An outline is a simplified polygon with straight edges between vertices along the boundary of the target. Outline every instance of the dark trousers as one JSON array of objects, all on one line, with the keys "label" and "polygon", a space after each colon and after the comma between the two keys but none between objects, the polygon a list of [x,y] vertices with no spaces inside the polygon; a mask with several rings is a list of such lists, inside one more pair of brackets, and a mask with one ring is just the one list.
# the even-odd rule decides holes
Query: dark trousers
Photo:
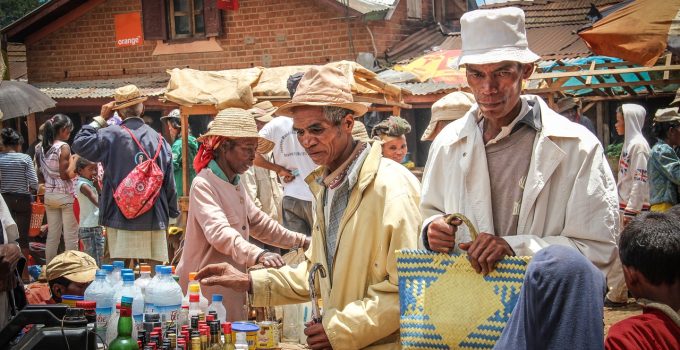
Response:
[{"label": "dark trousers", "polygon": [[29,247],[28,233],[30,225],[32,196],[29,194],[15,193],[7,192],[2,194],[3,198],[8,206],[11,215],[15,222],[16,222],[19,235],[18,243],[22,249],[28,249]]}]

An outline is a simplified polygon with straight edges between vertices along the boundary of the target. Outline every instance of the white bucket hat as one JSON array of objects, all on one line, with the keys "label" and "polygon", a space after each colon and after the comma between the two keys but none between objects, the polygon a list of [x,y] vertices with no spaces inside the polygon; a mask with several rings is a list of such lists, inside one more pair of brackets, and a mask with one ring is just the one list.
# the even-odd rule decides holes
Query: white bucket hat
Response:
[{"label": "white bucket hat", "polygon": [[487,64],[505,61],[513,61],[523,63],[532,63],[537,61],[541,58],[529,49],[525,27],[525,15],[522,9],[514,7],[506,7],[498,9],[478,10],[465,13],[460,20],[461,24],[462,50],[461,54],[453,64],[453,69],[466,64]]}]

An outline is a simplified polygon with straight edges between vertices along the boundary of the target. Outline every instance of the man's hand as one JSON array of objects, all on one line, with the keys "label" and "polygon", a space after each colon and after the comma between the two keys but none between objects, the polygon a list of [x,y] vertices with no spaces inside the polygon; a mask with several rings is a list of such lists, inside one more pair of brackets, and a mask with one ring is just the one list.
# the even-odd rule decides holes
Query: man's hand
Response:
[{"label": "man's hand", "polygon": [[197,273],[196,278],[202,285],[209,286],[219,286],[232,289],[239,292],[247,292],[250,288],[250,281],[249,274],[240,271],[228,263],[222,263],[218,264],[213,264],[205,266]]},{"label": "man's hand", "polygon": [[477,273],[482,273],[483,275],[487,275],[495,268],[495,264],[506,256],[514,256],[515,254],[507,242],[507,241],[502,238],[486,233],[480,233],[477,238],[472,242],[462,243],[458,246],[463,250],[467,251],[469,258],[471,264]]},{"label": "man's hand", "polygon": [[283,259],[279,254],[270,252],[266,252],[266,253],[260,255],[257,262],[268,268],[279,268],[285,265],[285,261]]},{"label": "man's hand", "polygon": [[295,176],[292,173],[292,172],[285,168],[281,166],[279,170],[277,171],[277,175],[282,178],[285,183],[288,183],[294,180]]},{"label": "man's hand", "polygon": [[444,217],[439,217],[431,222],[428,226],[427,235],[429,246],[432,251],[447,253],[451,252],[455,245],[455,234],[458,226],[462,224],[461,220],[457,218],[453,219],[451,226],[445,221]]},{"label": "man's hand", "polygon": [[309,322],[305,324],[306,328],[305,327],[304,333],[307,337],[307,343],[310,348],[314,350],[332,349],[330,342],[324,329],[322,323]]},{"label": "man's hand", "polygon": [[103,105],[102,106],[100,112],[100,116],[106,120],[110,119],[113,115],[113,109],[115,102],[116,101],[112,101]]}]

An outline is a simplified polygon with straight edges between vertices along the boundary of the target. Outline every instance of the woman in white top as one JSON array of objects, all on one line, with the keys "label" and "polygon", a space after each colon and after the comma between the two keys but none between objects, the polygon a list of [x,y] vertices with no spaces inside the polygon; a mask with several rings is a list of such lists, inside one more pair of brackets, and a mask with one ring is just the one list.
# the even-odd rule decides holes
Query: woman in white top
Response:
[{"label": "woman in white top", "polygon": [[61,235],[63,231],[66,250],[78,250],[78,226],[73,209],[74,198],[73,191],[73,179],[68,170],[71,156],[70,148],[67,142],[73,129],[73,125],[69,117],[63,114],[57,114],[44,123],[43,140],[36,148],[36,157],[40,172],[45,184],[45,202],[48,227],[48,234],[46,244],[46,259],[48,264],[57,253]]}]

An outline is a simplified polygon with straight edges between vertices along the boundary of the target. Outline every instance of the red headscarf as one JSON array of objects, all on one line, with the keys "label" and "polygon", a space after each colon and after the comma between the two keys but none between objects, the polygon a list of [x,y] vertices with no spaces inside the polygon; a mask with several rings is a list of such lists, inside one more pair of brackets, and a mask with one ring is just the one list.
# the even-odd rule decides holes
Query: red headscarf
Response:
[{"label": "red headscarf", "polygon": [[214,159],[214,150],[219,147],[222,142],[225,138],[221,136],[207,136],[202,142],[198,150],[198,152],[194,160],[193,165],[196,173],[198,173],[209,164],[210,161]]}]

